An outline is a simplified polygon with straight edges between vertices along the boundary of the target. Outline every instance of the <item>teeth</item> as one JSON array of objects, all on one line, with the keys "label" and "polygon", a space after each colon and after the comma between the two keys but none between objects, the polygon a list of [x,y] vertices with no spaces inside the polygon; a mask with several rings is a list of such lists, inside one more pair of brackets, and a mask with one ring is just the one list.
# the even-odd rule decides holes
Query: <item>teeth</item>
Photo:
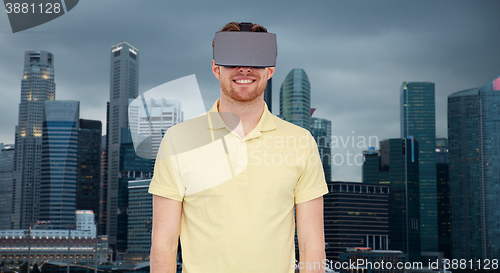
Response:
[{"label": "teeth", "polygon": [[253,82],[253,80],[236,80],[237,83],[249,83]]}]

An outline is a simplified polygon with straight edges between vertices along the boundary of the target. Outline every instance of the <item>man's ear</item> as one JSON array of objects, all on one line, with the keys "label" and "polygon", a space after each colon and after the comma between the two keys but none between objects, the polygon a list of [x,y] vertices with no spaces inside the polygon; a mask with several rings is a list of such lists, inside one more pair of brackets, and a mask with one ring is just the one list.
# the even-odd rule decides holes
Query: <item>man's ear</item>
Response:
[{"label": "man's ear", "polygon": [[214,62],[214,60],[212,60],[212,70],[215,77],[219,80],[220,74],[220,70],[219,66],[216,66]]},{"label": "man's ear", "polygon": [[268,70],[268,80],[272,77],[275,71],[275,67],[269,67]]}]

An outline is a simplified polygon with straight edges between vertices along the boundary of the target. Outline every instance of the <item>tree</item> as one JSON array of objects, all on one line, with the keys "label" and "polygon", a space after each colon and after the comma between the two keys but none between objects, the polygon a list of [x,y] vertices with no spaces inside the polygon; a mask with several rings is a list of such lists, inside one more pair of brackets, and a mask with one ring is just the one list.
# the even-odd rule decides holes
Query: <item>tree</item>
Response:
[{"label": "tree", "polygon": [[28,273],[28,262],[24,262],[20,268],[20,272],[23,273]]},{"label": "tree", "polygon": [[32,273],[41,273],[41,272],[37,263],[36,262],[33,266],[33,268]]}]

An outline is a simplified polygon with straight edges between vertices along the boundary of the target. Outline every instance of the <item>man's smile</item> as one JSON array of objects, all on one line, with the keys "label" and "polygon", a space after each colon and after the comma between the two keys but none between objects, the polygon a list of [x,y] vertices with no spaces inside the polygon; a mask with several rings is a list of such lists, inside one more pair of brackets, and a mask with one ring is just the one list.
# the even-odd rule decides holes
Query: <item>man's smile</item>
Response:
[{"label": "man's smile", "polygon": [[233,82],[237,83],[239,85],[249,85],[256,81],[255,79],[249,78],[236,78],[238,79],[234,79]]}]

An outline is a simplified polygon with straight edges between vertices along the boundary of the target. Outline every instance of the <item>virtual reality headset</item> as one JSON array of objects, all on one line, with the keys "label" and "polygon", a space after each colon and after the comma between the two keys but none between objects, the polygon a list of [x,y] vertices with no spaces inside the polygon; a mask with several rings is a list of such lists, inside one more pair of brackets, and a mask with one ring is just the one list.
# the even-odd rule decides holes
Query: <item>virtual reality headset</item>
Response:
[{"label": "virtual reality headset", "polygon": [[276,65],[277,47],[276,35],[272,33],[260,32],[253,32],[251,31],[253,24],[251,23],[242,23],[240,25],[240,31],[222,31],[216,32],[214,41],[213,52],[213,58],[215,65],[218,65],[228,67],[259,67],[263,68],[268,67],[273,67]]}]

